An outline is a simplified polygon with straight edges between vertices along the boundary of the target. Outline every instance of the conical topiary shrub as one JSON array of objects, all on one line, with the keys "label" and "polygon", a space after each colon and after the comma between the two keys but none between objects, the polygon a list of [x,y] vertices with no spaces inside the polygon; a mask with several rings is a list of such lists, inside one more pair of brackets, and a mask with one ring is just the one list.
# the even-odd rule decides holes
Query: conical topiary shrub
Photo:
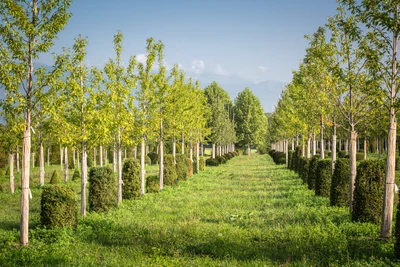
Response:
[{"label": "conical topiary shrub", "polygon": [[50,180],[50,184],[60,184],[61,182],[61,178],[58,171],[57,170],[53,170],[55,171],[53,172]]}]

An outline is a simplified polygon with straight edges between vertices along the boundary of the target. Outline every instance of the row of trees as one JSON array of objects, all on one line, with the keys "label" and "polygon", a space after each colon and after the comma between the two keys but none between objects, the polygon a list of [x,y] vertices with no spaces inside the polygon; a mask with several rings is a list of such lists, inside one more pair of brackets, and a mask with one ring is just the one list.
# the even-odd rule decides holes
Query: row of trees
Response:
[{"label": "row of trees", "polygon": [[20,240],[22,245],[28,244],[30,154],[32,150],[32,140],[36,142],[39,148],[40,184],[44,186],[44,146],[49,143],[61,145],[60,156],[64,155],[65,179],[68,180],[68,148],[79,151],[81,172],[81,215],[86,216],[87,150],[98,146],[102,159],[103,147],[112,144],[118,177],[118,203],[122,202],[122,147],[141,145],[141,193],[145,194],[145,146],[150,140],[159,146],[159,166],[160,190],[163,186],[164,150],[166,140],[172,141],[172,152],[175,158],[177,141],[182,142],[181,153],[185,154],[185,142],[189,148],[190,159],[193,160],[193,150],[197,151],[195,159],[199,160],[199,143],[207,141],[213,142],[213,156],[234,150],[234,143],[239,141],[250,146],[264,143],[267,123],[258,99],[247,89],[237,97],[234,106],[226,92],[214,82],[204,90],[175,65],[169,73],[164,63],[163,44],[150,37],[147,41],[145,63],[138,62],[134,56],[130,57],[127,64],[123,64],[123,35],[118,31],[114,37],[115,58],[109,60],[102,70],[85,64],[88,39],[81,36],[77,37],[72,48],[65,48],[61,54],[54,56],[54,67],[35,67],[40,55],[49,51],[57,35],[66,25],[71,15],[68,11],[72,1],[43,1],[33,0],[29,3],[6,0],[0,2],[0,84],[5,90],[5,99],[1,102],[2,114],[5,124],[1,138],[10,154],[10,185],[14,191],[13,170],[14,154],[19,164],[19,147],[22,141],[21,211]]},{"label": "row of trees", "polygon": [[[270,136],[273,143],[281,143],[286,151],[288,146],[287,140],[294,137],[301,139],[303,146],[303,156],[309,157],[317,153],[316,144],[316,135],[319,134],[319,151],[321,159],[325,157],[326,139],[332,148],[332,169],[333,171],[336,159],[337,136],[348,140],[349,146],[350,170],[349,180],[350,188],[349,206],[351,211],[353,207],[354,189],[356,170],[357,139],[360,135],[364,140],[380,138],[386,133],[387,151],[386,178],[381,230],[381,238],[387,238],[391,235],[394,198],[395,161],[396,147],[396,113],[398,85],[397,56],[399,26],[399,2],[395,1],[364,0],[360,1],[340,0],[336,15],[330,18],[325,26],[320,28],[311,36],[305,36],[310,41],[305,57],[298,70],[293,72],[293,79],[283,92],[270,121]],[[389,125],[388,130],[383,129],[385,125]],[[363,147],[366,149],[366,140]]]}]

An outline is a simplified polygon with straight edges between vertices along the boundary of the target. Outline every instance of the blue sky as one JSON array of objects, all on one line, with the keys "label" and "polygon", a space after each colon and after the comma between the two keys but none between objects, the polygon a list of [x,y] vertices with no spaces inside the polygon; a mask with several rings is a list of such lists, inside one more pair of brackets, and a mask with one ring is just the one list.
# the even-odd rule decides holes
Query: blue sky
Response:
[{"label": "blue sky", "polygon": [[[168,0],[75,0],[70,8],[73,15],[65,29],[58,36],[53,51],[58,52],[64,47],[72,47],[75,37],[81,34],[89,38],[87,61],[90,65],[102,67],[109,58],[114,56],[112,40],[115,32],[120,29],[124,35],[124,58],[127,62],[130,55],[138,55],[139,60],[144,58],[146,39],[152,37],[157,40],[162,40],[165,46],[165,60],[168,67],[178,62],[189,76],[201,79],[201,75],[208,75],[225,80],[255,82],[266,80],[290,81],[292,76],[291,71],[297,69],[308,45],[303,35],[313,33],[320,26],[326,23],[327,18],[335,14],[336,0]],[[50,64],[51,59],[48,54],[39,59],[42,63]]]}]

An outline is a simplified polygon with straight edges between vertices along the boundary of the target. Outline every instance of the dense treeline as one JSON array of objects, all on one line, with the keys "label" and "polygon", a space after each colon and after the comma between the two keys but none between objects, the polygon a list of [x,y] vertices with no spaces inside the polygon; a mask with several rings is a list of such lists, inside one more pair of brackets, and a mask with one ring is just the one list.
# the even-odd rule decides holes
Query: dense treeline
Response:
[{"label": "dense treeline", "polygon": [[[270,119],[269,136],[273,144],[272,148],[288,155],[291,139],[292,151],[296,146],[301,148],[300,156],[309,159],[316,156],[322,160],[329,157],[334,178],[340,180],[332,181],[331,191],[341,196],[333,196],[332,203],[336,205],[346,203],[353,215],[353,219],[361,218],[373,218],[373,222],[381,222],[381,238],[389,238],[392,234],[392,224],[394,201],[396,145],[397,134],[396,119],[398,100],[398,82],[397,57],[399,30],[399,1],[386,1],[384,5],[379,0],[365,1],[340,0],[337,10],[337,14],[329,18],[325,26],[319,27],[312,36],[305,36],[310,41],[304,59],[297,70],[293,72],[293,79],[286,87]],[[357,160],[367,159],[367,151],[378,152],[379,156],[386,151],[386,163],[363,163],[357,167]],[[342,174],[336,174],[337,157],[348,157],[348,164],[340,161],[337,171]],[[318,186],[318,180],[327,174],[318,173],[322,166],[318,165],[315,185]],[[338,178],[342,175],[347,175],[347,186],[343,182],[345,178]],[[373,214],[363,215],[369,209],[373,210]],[[370,204],[360,203],[368,198]],[[345,188],[349,194],[340,191]]]}]

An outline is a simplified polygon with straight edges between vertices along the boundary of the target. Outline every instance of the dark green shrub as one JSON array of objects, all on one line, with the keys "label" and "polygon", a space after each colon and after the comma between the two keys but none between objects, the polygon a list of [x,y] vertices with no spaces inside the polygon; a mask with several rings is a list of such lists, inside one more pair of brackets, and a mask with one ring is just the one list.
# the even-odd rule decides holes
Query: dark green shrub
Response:
[{"label": "dark green shrub", "polygon": [[8,165],[5,172],[5,176],[7,176],[7,178],[10,174],[10,169]]},{"label": "dark green shrub", "polygon": [[236,156],[235,153],[231,152],[228,153],[231,157],[232,158]]},{"label": "dark green shrub", "polygon": [[275,159],[276,157],[275,162],[276,164],[281,165],[286,164],[286,154],[282,152],[279,152],[275,154]]},{"label": "dark green shrub", "polygon": [[212,158],[208,158],[206,161],[206,166],[219,166],[219,161],[216,159]]},{"label": "dark green shrub", "polygon": [[193,173],[195,174],[199,173],[197,171],[197,158],[195,157],[193,157],[193,164],[192,162]]},{"label": "dark green shrub", "polygon": [[300,178],[303,180],[303,183],[307,183],[308,179],[309,169],[310,159],[309,159],[305,157],[301,157],[300,162],[300,163],[302,167],[299,173]]},{"label": "dark green shrub", "polygon": [[395,170],[397,171],[400,170],[400,157],[398,156],[396,156],[395,166]]},{"label": "dark green shrub", "polygon": [[228,160],[229,160],[233,157],[228,153],[227,153],[223,156]]},{"label": "dark green shrub", "polygon": [[201,171],[205,171],[206,165],[205,161],[203,156],[200,156],[199,165],[199,170]]},{"label": "dark green shrub", "polygon": [[186,180],[188,176],[188,168],[186,158],[187,157],[183,154],[179,154],[175,156],[176,162],[176,169],[177,179],[178,181],[182,180]]},{"label": "dark green shrub", "polygon": [[72,177],[72,181],[76,181],[81,179],[81,175],[79,169],[75,169],[75,170]]},{"label": "dark green shrub", "polygon": [[[163,179],[164,185],[170,185],[170,186],[178,184],[177,183],[177,167],[176,167],[174,162],[174,158],[172,154],[168,154],[164,155],[164,175]],[[178,158],[177,161],[178,163]]]},{"label": "dark green shrub", "polygon": [[317,164],[316,174],[315,187],[315,195],[318,196],[329,197],[330,195],[330,190],[332,178],[332,161],[328,159],[322,159],[324,160],[319,160]]},{"label": "dark green shrub", "polygon": [[315,190],[315,184],[316,178],[317,166],[319,159],[319,155],[316,155],[311,158],[309,165],[308,180],[307,178],[308,189],[313,190]]},{"label": "dark green shrub", "polygon": [[293,162],[294,162],[293,160],[293,156],[295,152],[294,150],[289,150],[288,153],[288,168],[292,170],[294,170],[294,166]]},{"label": "dark green shrub", "polygon": [[124,162],[122,170],[122,178],[123,182],[122,189],[122,193],[123,199],[129,199],[136,198],[140,197],[141,192],[140,161],[137,159],[131,158],[127,158]]},{"label": "dark green shrub", "polygon": [[364,153],[356,153],[356,161],[359,161],[364,160]]},{"label": "dark green shrub", "polygon": [[104,212],[117,205],[116,184],[114,179],[113,172],[110,167],[92,167],[89,172],[89,207],[91,211],[100,212]]},{"label": "dark green shrub", "polygon": [[145,158],[145,165],[148,166],[152,164],[152,162],[150,157],[146,155]]},{"label": "dark green shrub", "polygon": [[345,158],[347,154],[345,150],[342,150],[338,152],[338,158]]},{"label": "dark green shrub", "polygon": [[58,171],[56,170],[53,171],[53,172],[49,183],[52,184],[60,184],[61,182],[61,178]]},{"label": "dark green shrub", "polygon": [[299,160],[301,156],[301,149],[300,147],[296,147],[295,152],[293,155],[292,162],[293,170],[297,173],[299,173]]},{"label": "dark green shrub", "polygon": [[353,208],[352,217],[353,221],[365,222],[369,222],[378,224],[381,220],[382,206],[382,201],[384,192],[385,174],[385,162],[382,160],[367,160],[361,162],[357,168],[357,172],[355,184]]},{"label": "dark green shrub", "polygon": [[330,197],[330,206],[339,206],[344,207],[349,205],[349,187],[350,167],[348,159],[338,158],[335,163],[335,169],[332,178]]},{"label": "dark green shrub", "polygon": [[67,226],[74,227],[77,225],[77,211],[78,205],[77,201],[76,196],[72,189],[65,185],[51,185],[44,188],[41,197],[41,209],[40,216],[41,224],[46,227],[53,228],[55,227],[60,228]]},{"label": "dark green shrub", "polygon": [[219,164],[226,164],[227,160],[224,156],[216,156],[215,159],[218,160]]},{"label": "dark green shrub", "polygon": [[92,155],[88,153],[86,158],[87,160],[86,159],[87,163],[87,167],[89,168],[94,166],[93,157]]},{"label": "dark green shrub", "polygon": [[188,177],[192,177],[193,175],[193,163],[191,159],[190,158],[186,158],[187,168],[188,169],[187,173]]},{"label": "dark green shrub", "polygon": [[158,176],[156,175],[151,175],[153,176],[148,176],[146,179],[146,192],[149,193],[156,193],[160,192],[160,180]]},{"label": "dark green shrub", "polygon": [[151,152],[146,155],[150,158],[150,164],[153,165],[157,164],[159,159],[159,155],[158,154],[154,152]]}]

